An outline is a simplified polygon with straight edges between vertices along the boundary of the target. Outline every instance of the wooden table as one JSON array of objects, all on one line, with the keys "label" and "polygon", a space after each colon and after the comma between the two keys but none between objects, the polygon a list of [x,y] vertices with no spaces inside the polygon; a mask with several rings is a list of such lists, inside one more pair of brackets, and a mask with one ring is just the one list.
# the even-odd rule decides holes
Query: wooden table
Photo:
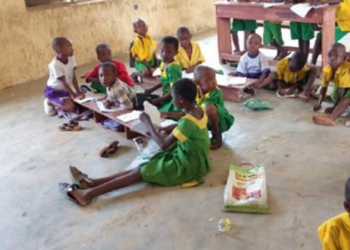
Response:
[{"label": "wooden table", "polygon": [[305,18],[300,17],[290,10],[291,4],[287,4],[268,8],[264,8],[262,3],[238,3],[220,2],[215,4],[216,8],[216,17],[218,40],[219,60],[224,63],[226,60],[233,61],[237,61],[237,56],[232,54],[231,36],[230,29],[230,19],[233,18],[247,20],[260,20],[283,21],[293,21],[309,23],[317,23],[322,24],[322,64],[327,65],[327,53],[328,49],[334,42],[335,13],[337,6],[334,5],[322,8],[311,10]]}]

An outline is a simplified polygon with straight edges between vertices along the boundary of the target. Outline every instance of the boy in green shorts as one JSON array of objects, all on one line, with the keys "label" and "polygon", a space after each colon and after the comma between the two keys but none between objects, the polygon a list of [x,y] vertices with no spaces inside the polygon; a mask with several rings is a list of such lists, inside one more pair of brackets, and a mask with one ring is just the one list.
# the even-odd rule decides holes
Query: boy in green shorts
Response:
[{"label": "boy in green shorts", "polygon": [[299,46],[299,50],[305,54],[305,55],[309,55],[310,40],[314,38],[314,31],[313,24],[307,23],[294,22],[290,22],[290,28],[292,41],[298,39]]},{"label": "boy in green shorts", "polygon": [[284,43],[282,36],[281,26],[281,22],[275,21],[266,21],[264,22],[264,26],[263,41],[264,45],[270,45],[276,48],[277,50],[277,54],[274,60],[280,60],[287,56],[288,55],[288,51],[283,47]]},{"label": "boy in green shorts", "polygon": [[244,31],[245,33],[245,43],[246,45],[246,41],[249,35],[255,33],[255,31],[257,28],[257,22],[254,20],[247,20],[235,19],[232,21],[231,30],[232,37],[233,43],[235,48],[233,52],[236,54],[240,54],[241,52],[240,48],[238,35],[238,31]]}]

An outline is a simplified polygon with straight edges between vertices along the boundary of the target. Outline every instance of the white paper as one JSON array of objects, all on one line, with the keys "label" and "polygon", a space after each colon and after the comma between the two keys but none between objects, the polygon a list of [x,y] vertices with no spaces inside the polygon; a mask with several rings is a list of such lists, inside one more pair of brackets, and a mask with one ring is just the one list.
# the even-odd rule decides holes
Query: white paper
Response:
[{"label": "white paper", "polygon": [[100,111],[103,112],[109,113],[110,112],[120,111],[121,109],[122,108],[114,107],[113,107],[109,109],[105,108],[104,104],[102,104],[104,103],[99,101],[97,102],[96,103],[96,104]]},{"label": "white paper", "polygon": [[173,125],[177,124],[177,122],[173,120],[165,119],[167,120],[162,121],[161,126],[163,128]]},{"label": "white paper", "polygon": [[247,78],[245,77],[239,77],[229,76],[221,75],[217,75],[216,78],[217,82],[219,86],[233,86],[237,88],[243,88],[247,83]]},{"label": "white paper", "polygon": [[194,78],[194,73],[193,72],[191,73],[186,73],[186,71],[183,71],[182,74],[182,78],[186,78],[191,79],[193,80]]},{"label": "white paper", "polygon": [[133,110],[131,113],[124,114],[119,116],[117,116],[117,119],[121,120],[121,121],[126,123],[139,119],[139,117],[142,112],[142,111]]},{"label": "white paper", "polygon": [[263,7],[266,8],[270,8],[276,6],[284,5],[284,2],[280,2],[282,3],[264,3]]},{"label": "white paper", "polygon": [[161,126],[162,121],[160,112],[159,112],[158,108],[147,101],[145,101],[144,104],[144,112],[148,114],[149,115],[151,120],[153,124],[157,126]]},{"label": "white paper", "polygon": [[290,9],[296,14],[301,17],[304,18],[305,18],[311,9],[315,9],[322,8],[328,6],[328,4],[316,5],[311,5],[308,3],[300,3],[298,4],[292,5]]},{"label": "white paper", "polygon": [[161,70],[159,67],[153,72],[152,76],[153,74],[153,77],[161,76]]},{"label": "white paper", "polygon": [[76,102],[80,104],[87,102],[92,101],[105,97],[105,94],[99,93],[94,93],[90,91],[91,92],[89,92],[85,94],[85,98],[81,100],[76,98],[75,101]]}]

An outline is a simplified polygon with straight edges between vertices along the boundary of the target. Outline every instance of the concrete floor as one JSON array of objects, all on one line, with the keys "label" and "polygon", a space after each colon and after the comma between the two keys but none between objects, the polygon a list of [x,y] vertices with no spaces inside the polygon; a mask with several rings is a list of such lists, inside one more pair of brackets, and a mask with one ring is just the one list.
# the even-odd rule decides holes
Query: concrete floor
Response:
[{"label": "concrete floor", "polygon": [[[183,189],[179,187],[167,188],[142,184],[112,192],[99,198],[90,206],[82,208],[64,199],[58,191],[57,184],[61,181],[69,181],[68,165],[75,165],[93,176],[102,176],[123,170],[138,154],[131,142],[112,132],[104,130],[91,122],[84,122],[85,131],[73,133],[61,133],[57,128],[63,121],[57,118],[46,117],[43,111],[42,94],[46,78],[0,91],[0,135],[1,139],[0,206],[0,249],[165,249],[230,249],[249,250],[262,249],[267,250],[320,249],[317,236],[317,227],[326,219],[342,211],[345,179],[350,175],[349,156],[350,140],[348,135],[350,130],[344,126],[344,120],[340,120],[338,125],[332,128],[313,125],[311,118],[313,114],[310,110],[312,103],[303,103],[298,100],[276,98],[273,93],[260,91],[257,98],[271,102],[274,110],[256,113],[247,110],[239,103],[227,103],[227,108],[236,117],[236,123],[224,136],[224,147],[210,155],[213,165],[212,171],[207,175],[205,184],[195,188]],[[265,215],[222,212],[224,187],[229,164],[242,162],[262,163],[266,166],[270,213]],[[216,37],[205,34],[201,43],[208,62],[217,66]],[[121,141],[122,147],[115,157],[103,160],[97,155],[102,146],[116,138]],[[227,234],[218,234],[217,221],[226,217],[232,218],[233,230]],[[79,69],[80,75],[93,65],[88,65]]]}]

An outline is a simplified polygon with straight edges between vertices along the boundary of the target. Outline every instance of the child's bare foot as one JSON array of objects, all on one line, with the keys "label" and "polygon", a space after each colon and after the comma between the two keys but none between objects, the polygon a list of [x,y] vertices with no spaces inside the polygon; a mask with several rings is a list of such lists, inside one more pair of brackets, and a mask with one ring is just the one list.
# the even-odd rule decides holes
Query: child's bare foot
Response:
[{"label": "child's bare foot", "polygon": [[325,111],[326,114],[330,114],[334,111],[334,107],[328,107],[330,108],[326,108]]},{"label": "child's bare foot", "polygon": [[79,189],[77,185],[73,184],[72,185],[67,183],[59,183],[59,188],[60,192],[64,195],[65,198],[71,201],[76,203],[81,206],[85,206],[92,202],[91,201],[91,200],[86,199],[83,193],[83,190]]},{"label": "child's bare foot", "polygon": [[286,50],[282,50],[279,54],[274,60],[278,60],[277,61],[281,60],[291,54],[290,53],[290,52]]},{"label": "child's bare foot", "polygon": [[313,119],[314,123],[318,124],[319,125],[329,126],[333,126],[335,125],[335,121],[326,116],[314,116]]},{"label": "child's bare foot", "polygon": [[211,139],[211,143],[210,148],[211,150],[215,150],[219,149],[222,145],[222,138],[221,134],[219,135],[213,135],[213,137]]},{"label": "child's bare foot", "polygon": [[89,179],[87,174],[85,174],[79,170],[75,167],[74,166],[70,166],[70,171],[72,180],[74,184],[78,185],[80,189],[87,189],[93,187],[94,187],[93,181]]},{"label": "child's bare foot", "polygon": [[309,95],[307,95],[303,93],[299,94],[298,97],[302,100],[306,102],[309,100]]}]

